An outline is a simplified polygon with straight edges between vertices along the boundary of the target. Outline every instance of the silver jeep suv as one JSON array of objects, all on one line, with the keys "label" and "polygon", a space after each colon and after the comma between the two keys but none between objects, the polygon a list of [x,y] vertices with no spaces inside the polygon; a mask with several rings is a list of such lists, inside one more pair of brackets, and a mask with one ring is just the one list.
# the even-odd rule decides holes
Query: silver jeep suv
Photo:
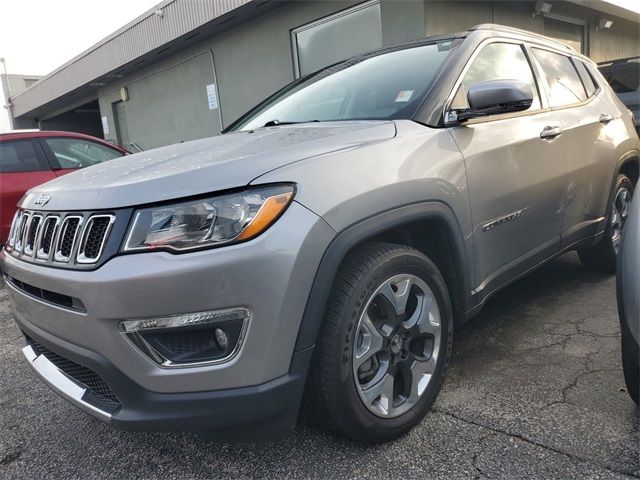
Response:
[{"label": "silver jeep suv", "polygon": [[568,250],[578,250],[585,265],[612,273],[615,268],[618,243],[638,174],[640,143],[628,111],[611,90],[593,62],[565,46],[534,34],[494,25],[481,25],[463,33],[429,38],[363,55],[331,66],[291,83],[242,117],[219,136],[161,148],[85,169],[29,191],[21,201],[8,244],[0,259],[16,321],[26,337],[24,356],[43,380],[66,399],[99,418],[125,429],[200,429],[229,434],[280,433],[294,426],[304,393],[327,428],[362,442],[386,441],[407,432],[423,418],[439,394],[450,354],[454,324],[471,318],[493,293],[546,261]]}]

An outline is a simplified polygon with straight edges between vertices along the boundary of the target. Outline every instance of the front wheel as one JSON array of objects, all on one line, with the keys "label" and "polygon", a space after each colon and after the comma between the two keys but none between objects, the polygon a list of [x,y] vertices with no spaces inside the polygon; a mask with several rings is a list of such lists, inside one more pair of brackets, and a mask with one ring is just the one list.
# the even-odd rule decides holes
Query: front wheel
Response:
[{"label": "front wheel", "polygon": [[615,273],[617,262],[617,256],[624,226],[628,215],[632,197],[634,192],[634,186],[631,180],[625,174],[620,174],[617,179],[614,199],[603,238],[595,245],[587,249],[582,249],[578,251],[581,262],[586,266],[595,270],[606,273]]},{"label": "front wheel", "polygon": [[434,402],[441,388],[450,353],[452,338],[452,318],[450,302],[445,283],[436,266],[422,252],[400,245],[376,243],[366,246],[347,257],[334,283],[311,367],[308,395],[320,419],[329,429],[355,440],[368,443],[376,443],[391,440],[407,432],[424,417]]}]

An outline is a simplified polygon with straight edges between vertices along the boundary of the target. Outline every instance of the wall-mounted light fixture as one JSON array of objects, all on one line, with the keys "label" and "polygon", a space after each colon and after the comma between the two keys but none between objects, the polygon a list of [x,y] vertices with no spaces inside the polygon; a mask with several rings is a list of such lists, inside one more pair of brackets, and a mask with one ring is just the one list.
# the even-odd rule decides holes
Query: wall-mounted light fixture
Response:
[{"label": "wall-mounted light fixture", "polygon": [[124,86],[120,88],[120,97],[121,101],[126,102],[129,100],[129,93],[127,87]]},{"label": "wall-mounted light fixture", "polygon": [[160,9],[158,9],[154,11],[154,14],[159,17],[162,18],[164,17],[164,10]]},{"label": "wall-mounted light fixture", "polygon": [[536,2],[532,16],[534,18],[539,15],[548,15],[551,11],[552,7],[552,3],[542,2],[544,1],[539,1],[537,2]]},{"label": "wall-mounted light fixture", "polygon": [[609,29],[611,28],[614,22],[606,18],[601,18],[598,23],[595,30],[598,31]]}]

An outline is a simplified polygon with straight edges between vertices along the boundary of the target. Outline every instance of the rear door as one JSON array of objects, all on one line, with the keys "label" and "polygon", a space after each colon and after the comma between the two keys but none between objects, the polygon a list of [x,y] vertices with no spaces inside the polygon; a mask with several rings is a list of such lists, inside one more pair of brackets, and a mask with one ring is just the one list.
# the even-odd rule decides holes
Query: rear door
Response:
[{"label": "rear door", "polygon": [[449,129],[464,157],[474,229],[474,241],[477,293],[489,292],[559,251],[563,212],[563,202],[566,189],[566,172],[565,145],[557,115],[546,107],[546,98],[541,93],[524,46],[517,42],[499,40],[483,45],[471,60],[455,93],[451,108],[456,109],[468,108],[466,93],[474,83],[492,80],[516,79],[529,83],[534,94],[534,102],[527,111],[509,114],[493,115],[470,120]]},{"label": "rear door", "polygon": [[27,190],[53,179],[56,177],[41,148],[37,141],[30,139],[0,141],[0,244],[4,244],[8,236],[11,223],[18,202]]},{"label": "rear door", "polygon": [[47,154],[57,176],[63,175],[78,169],[94,165],[116,158],[123,156],[124,154],[117,150],[93,141],[79,138],[67,137],[54,137],[50,138],[41,138],[40,141],[42,147]]},{"label": "rear door", "polygon": [[615,152],[614,142],[610,140],[615,133],[617,119],[607,106],[607,101],[599,93],[597,85],[584,64],[580,59],[542,48],[534,47],[530,50],[544,75],[551,108],[561,120],[563,128],[563,134],[570,147],[566,150],[567,166],[567,180],[566,211],[562,227],[563,247],[568,246],[584,238],[592,236],[605,228],[606,210],[613,175]]}]

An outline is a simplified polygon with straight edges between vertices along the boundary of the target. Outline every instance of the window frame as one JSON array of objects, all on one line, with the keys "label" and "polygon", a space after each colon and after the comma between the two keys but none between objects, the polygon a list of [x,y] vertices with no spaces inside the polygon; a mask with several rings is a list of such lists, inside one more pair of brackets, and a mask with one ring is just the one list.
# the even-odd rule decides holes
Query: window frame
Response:
[{"label": "window frame", "polygon": [[120,154],[120,157],[125,156],[120,150],[93,140],[79,137],[67,136],[54,136],[40,137],[36,139],[40,145],[47,158],[52,170],[56,171],[61,170],[78,170],[86,167],[64,168],[59,162],[53,150],[46,141],[49,139],[64,139],[69,140],[82,141],[98,145],[102,147],[110,149]]},{"label": "window frame", "polygon": [[[601,87],[589,70],[587,63],[583,61],[597,88],[593,95],[589,96],[584,100],[582,101],[560,106],[552,106],[550,100],[550,90],[543,69],[531,51],[531,58],[538,70],[540,75],[540,81],[544,88],[546,93],[549,110],[554,111],[586,105],[595,99],[601,91]],[[587,90],[579,73],[573,61],[582,61],[576,54],[562,52],[546,46],[537,44],[530,47],[532,50],[533,48],[546,51],[554,54],[563,56],[568,58],[585,91],[586,95]]]},{"label": "window frame", "polygon": [[479,54],[485,46],[495,43],[504,43],[516,45],[520,47],[530,67],[534,80],[540,102],[540,108],[531,111],[527,110],[519,112],[513,112],[503,113],[474,118],[465,121],[463,125],[469,125],[510,118],[533,115],[550,110],[548,100],[547,90],[543,85],[540,69],[538,71],[538,65],[534,63],[528,42],[512,38],[504,37],[493,37],[480,42],[469,57],[453,85],[445,101],[443,111],[444,126],[447,127],[462,125],[456,120],[449,120],[449,116],[452,112],[451,106],[454,100],[467,72],[471,67]]},{"label": "window frame", "polygon": [[369,0],[363,2],[310,22],[304,24],[290,30],[291,50],[293,68],[294,80],[302,78],[315,72],[309,72],[309,74],[302,75],[300,71],[300,65],[297,34],[304,31],[340,18],[370,7],[376,5],[378,5],[381,9],[380,0]]},{"label": "window frame", "polygon": [[47,154],[39,143],[37,138],[17,138],[13,139],[9,139],[1,141],[0,144],[7,144],[21,142],[27,142],[31,143],[33,149],[37,159],[43,169],[35,170],[26,170],[14,172],[4,172],[0,171],[0,175],[18,174],[19,175],[30,174],[44,172],[50,172],[54,170],[53,166],[50,161]]},{"label": "window frame", "polygon": [[[587,91],[587,100],[598,95],[601,89],[599,84],[594,76],[588,67],[587,63],[581,59],[574,56],[573,55],[570,59],[574,66],[574,67],[578,73],[579,77],[582,82],[586,93]],[[577,66],[578,62],[582,64],[585,70],[586,74],[590,77],[592,82],[595,87],[595,89],[592,94],[588,95],[587,87]]]}]

